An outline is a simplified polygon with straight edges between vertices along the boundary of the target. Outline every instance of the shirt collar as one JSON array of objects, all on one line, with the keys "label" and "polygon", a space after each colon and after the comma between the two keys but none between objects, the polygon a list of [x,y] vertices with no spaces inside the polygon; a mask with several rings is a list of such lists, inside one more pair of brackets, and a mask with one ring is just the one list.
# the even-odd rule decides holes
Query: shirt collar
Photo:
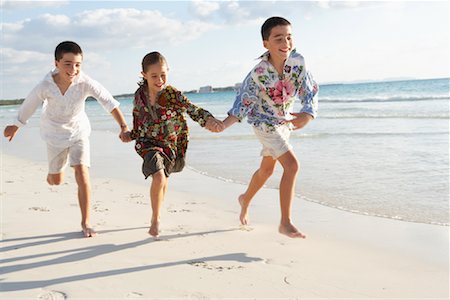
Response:
[{"label": "shirt collar", "polygon": [[[269,51],[266,51],[266,52],[262,54],[259,58],[260,59],[264,61],[268,61],[269,59],[269,55],[270,55]],[[296,52],[296,51],[295,47],[291,52],[288,58],[288,59],[293,56]]]},{"label": "shirt collar", "polygon": [[[59,72],[60,71],[56,68],[54,68],[48,73],[44,79],[45,81],[54,82],[53,76]],[[85,81],[84,73],[80,70],[79,74],[76,76],[73,82],[73,83],[77,83]]]}]

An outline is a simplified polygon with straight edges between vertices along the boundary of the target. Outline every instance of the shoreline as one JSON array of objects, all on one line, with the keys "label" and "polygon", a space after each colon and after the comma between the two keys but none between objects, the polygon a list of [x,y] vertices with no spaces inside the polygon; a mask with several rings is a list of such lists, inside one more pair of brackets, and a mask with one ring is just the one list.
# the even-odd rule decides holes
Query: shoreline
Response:
[{"label": "shoreline", "polygon": [[[410,220],[388,216],[382,215],[373,214],[356,210],[348,209],[342,207],[334,206],[324,202],[317,201],[301,195],[295,194],[295,198],[298,199],[323,206],[329,208],[357,215],[364,216],[372,217],[390,220],[415,224],[431,225],[438,226],[446,227],[450,227],[450,223],[432,222],[428,222],[430,223],[425,222]],[[224,182],[228,182],[244,186],[247,186],[247,183],[237,181],[230,179],[212,175],[209,174],[205,171],[198,170],[188,165],[185,167],[201,175],[216,179]],[[275,188],[264,186],[264,190],[265,189],[279,190]]]},{"label": "shoreline", "polygon": [[[163,203],[160,240],[156,241],[147,235],[151,209],[148,198],[149,180],[144,180],[140,170],[140,159],[133,151],[131,144],[123,144],[110,133],[94,132],[91,138],[92,162],[92,217],[99,236],[91,239],[81,238],[75,182],[71,171],[67,172],[66,183],[60,186],[50,187],[45,182],[47,168],[44,143],[36,135],[30,140],[24,129],[13,143],[2,141],[2,280],[0,288],[4,297],[10,299],[43,297],[84,298],[186,298],[190,299],[233,298],[284,298],[321,299],[344,298],[375,299],[398,298],[448,298],[449,229],[443,226],[411,223],[350,213],[300,199],[295,199],[292,212],[294,223],[307,234],[306,240],[294,240],[278,234],[279,210],[277,190],[264,188],[258,194],[250,209],[251,226],[242,227],[238,225],[239,208],[236,198],[243,189],[242,185],[205,176],[188,168],[171,176],[166,199]],[[25,146],[33,144],[33,152],[27,152]]]}]

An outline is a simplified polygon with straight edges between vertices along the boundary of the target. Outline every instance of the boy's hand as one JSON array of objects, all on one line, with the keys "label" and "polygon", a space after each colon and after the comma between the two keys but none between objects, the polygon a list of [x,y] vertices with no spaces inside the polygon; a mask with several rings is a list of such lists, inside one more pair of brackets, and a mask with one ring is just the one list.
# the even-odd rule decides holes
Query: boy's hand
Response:
[{"label": "boy's hand", "polygon": [[229,127],[238,122],[239,122],[239,119],[237,117],[230,115],[228,116],[223,120],[224,128],[225,129]]},{"label": "boy's hand", "polygon": [[119,138],[120,138],[122,142],[127,143],[132,141],[131,136],[131,132],[129,131],[122,131],[119,136]]},{"label": "boy's hand", "polygon": [[306,124],[310,122],[313,118],[310,114],[306,113],[291,113],[292,116],[294,116],[294,119],[287,121],[288,122],[293,124],[295,130],[303,128]]},{"label": "boy's hand", "polygon": [[18,126],[14,125],[7,125],[4,131],[4,136],[9,139],[10,142],[13,139],[17,132],[19,128]]},{"label": "boy's hand", "polygon": [[222,121],[218,120],[213,117],[209,117],[207,121],[206,120],[205,128],[211,131],[212,132],[222,132],[225,128],[225,127]]}]

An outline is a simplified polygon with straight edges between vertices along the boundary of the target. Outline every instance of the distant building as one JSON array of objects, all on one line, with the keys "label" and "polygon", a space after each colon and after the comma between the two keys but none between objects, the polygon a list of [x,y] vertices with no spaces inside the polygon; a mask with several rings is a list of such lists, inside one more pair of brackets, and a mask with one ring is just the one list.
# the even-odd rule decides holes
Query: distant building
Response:
[{"label": "distant building", "polygon": [[198,93],[212,93],[213,91],[213,90],[212,86],[202,86],[204,87],[200,87],[198,91]]}]

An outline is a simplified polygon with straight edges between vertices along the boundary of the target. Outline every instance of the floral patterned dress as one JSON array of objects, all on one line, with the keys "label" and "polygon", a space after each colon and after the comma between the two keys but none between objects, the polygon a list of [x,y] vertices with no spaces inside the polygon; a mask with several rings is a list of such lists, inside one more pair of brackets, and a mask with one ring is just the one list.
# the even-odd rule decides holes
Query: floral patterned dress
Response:
[{"label": "floral patterned dress", "polygon": [[284,67],[283,74],[279,74],[269,61],[269,53],[267,52],[261,56],[261,62],[254,67],[244,80],[242,85],[237,94],[233,107],[229,110],[228,114],[236,117],[241,121],[244,117],[248,117],[248,122],[256,128],[265,132],[271,132],[275,131],[276,127],[286,124],[286,121],[292,119],[290,114],[293,110],[293,106],[296,98],[300,99],[302,106],[301,111],[309,114],[315,117],[317,113],[318,99],[318,86],[306,68],[303,56],[293,50],[285,63]]},{"label": "floral patterned dress", "polygon": [[[188,144],[189,133],[187,124],[184,114],[186,113],[197,123],[204,127],[208,118],[213,116],[209,112],[191,103],[182,93],[171,86],[167,86],[158,94],[156,103],[153,105],[150,104],[147,85],[143,84],[135,93],[133,113],[133,128],[131,132],[131,137],[136,140],[135,149],[138,154],[144,158],[146,154],[152,151],[159,151],[163,156],[175,165],[173,172],[181,171],[184,165],[186,152]],[[175,166],[181,166],[180,170]]]}]

